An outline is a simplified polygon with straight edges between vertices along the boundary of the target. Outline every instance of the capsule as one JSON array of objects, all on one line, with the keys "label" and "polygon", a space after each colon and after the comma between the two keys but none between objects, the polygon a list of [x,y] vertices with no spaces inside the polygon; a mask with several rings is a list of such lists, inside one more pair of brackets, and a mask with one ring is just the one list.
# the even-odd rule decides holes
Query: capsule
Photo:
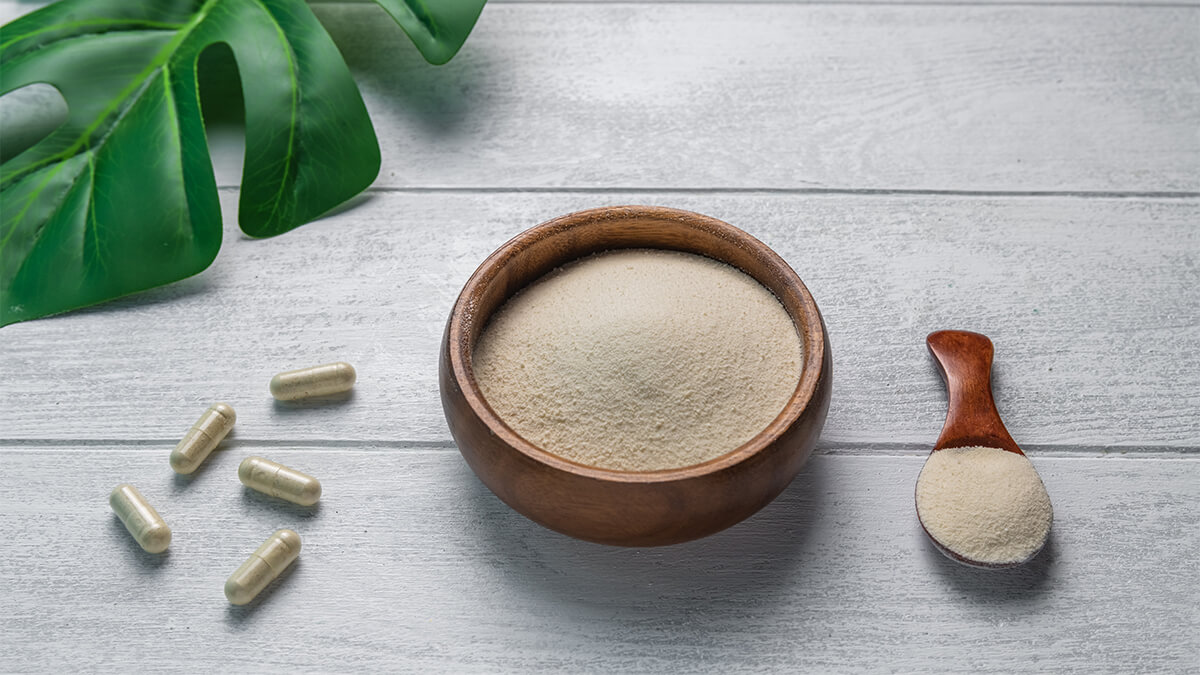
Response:
[{"label": "capsule", "polygon": [[224,589],[225,594],[230,603],[236,605],[245,605],[251,601],[272,581],[298,557],[301,549],[301,538],[295,531],[288,529],[280,529],[271,535],[226,581]]},{"label": "capsule", "polygon": [[170,464],[173,470],[180,474],[191,474],[200,466],[232,428],[236,420],[236,414],[233,408],[225,403],[216,403],[209,408],[189,430],[170,455]]},{"label": "capsule", "polygon": [[157,512],[133,485],[123,484],[116,487],[111,494],[109,500],[110,506],[143,550],[149,553],[161,553],[167,549],[172,537],[171,529]]},{"label": "capsule", "polygon": [[276,400],[287,401],[311,397],[322,396],[349,391],[356,383],[356,370],[349,364],[344,361],[279,373],[270,381],[270,392]]},{"label": "capsule", "polygon": [[261,457],[253,456],[244,460],[240,465],[238,471],[239,480],[248,487],[264,494],[304,506],[313,505],[319,500],[322,492],[321,484],[316,478],[276,462]]}]

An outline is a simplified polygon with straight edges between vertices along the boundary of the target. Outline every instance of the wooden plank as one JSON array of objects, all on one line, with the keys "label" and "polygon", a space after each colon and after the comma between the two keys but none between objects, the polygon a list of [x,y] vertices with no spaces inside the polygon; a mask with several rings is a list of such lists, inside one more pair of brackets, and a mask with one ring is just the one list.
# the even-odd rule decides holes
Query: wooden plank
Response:
[{"label": "wooden plank", "polygon": [[[1017,441],[1027,447],[1066,445],[1091,453],[1200,447],[1200,293],[1200,200],[651,193],[578,193],[371,192],[350,209],[272,240],[248,240],[233,227],[236,192],[224,191],[228,235],[215,265],[197,277],[164,288],[56,318],[14,325],[0,331],[0,439],[134,439],[158,444],[165,453],[211,401],[226,400],[239,411],[238,438],[287,442],[450,443],[437,395],[437,355],[446,317],[464,281],[489,252],[528,226],[570,211],[607,204],[650,203],[701,211],[742,227],[777,250],[804,278],[824,314],[833,343],[835,392],[822,447],[833,452],[851,443],[914,453],[932,447],[945,413],[944,389],[924,345],[924,335],[939,328],[967,328],[991,335],[997,347],[996,390],[1000,410]],[[343,359],[358,366],[360,378],[353,397],[333,404],[298,405],[273,402],[266,386],[275,371]]]},{"label": "wooden plank", "polygon": [[[811,5],[535,4],[489,5],[460,56],[443,68],[426,65],[399,30],[374,4],[316,7],[358,79],[380,138],[384,163],[377,185],[443,187],[794,188],[1006,191],[1199,192],[1200,138],[1195,132],[1200,101],[1200,11],[1193,7]],[[220,143],[216,159],[222,184],[236,185],[240,164],[240,145]],[[3,0],[0,19],[8,20],[30,9],[29,5]]]},{"label": "wooden plank", "polygon": [[445,68],[428,68],[373,6],[329,8],[320,15],[357,75],[377,127],[385,159],[379,186],[778,187],[993,190],[1197,191],[1200,187],[1200,138],[1194,133],[1200,101],[1200,12],[1193,9],[825,6],[499,5],[488,8],[463,52]]},{"label": "wooden plank", "polygon": [[[161,454],[144,448],[93,446],[0,449],[6,468],[0,475],[0,538],[6,545],[0,580],[7,592],[0,627],[0,670],[348,670],[576,672],[743,672],[749,670],[1157,672],[1194,668],[1200,624],[1200,544],[1191,525],[1200,514],[1200,459],[1034,458],[1056,506],[1050,547],[1026,568],[1003,572],[966,569],[940,556],[928,544],[915,519],[911,493],[922,457],[817,457],[784,495],[757,516],[709,539],[664,549],[618,549],[580,542],[543,530],[505,507],[474,478],[456,452],[444,449],[372,450],[346,446],[298,451],[238,445],[219,454],[194,480],[174,478]],[[228,607],[220,591],[225,578],[271,530],[291,526],[304,536],[304,550],[294,571],[245,610]],[[245,491],[234,477],[237,462],[250,453],[263,453],[323,478],[326,496],[314,509],[291,507]],[[123,480],[137,484],[175,529],[171,551],[162,559],[140,552],[107,507],[107,492]]]}]

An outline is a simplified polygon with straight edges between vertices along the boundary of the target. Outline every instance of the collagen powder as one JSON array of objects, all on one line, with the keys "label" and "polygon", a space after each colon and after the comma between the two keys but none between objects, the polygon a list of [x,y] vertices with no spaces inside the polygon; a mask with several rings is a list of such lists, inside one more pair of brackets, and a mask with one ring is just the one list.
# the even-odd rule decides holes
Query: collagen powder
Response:
[{"label": "collagen powder", "polygon": [[996,448],[981,446],[938,450],[931,453],[918,479],[916,490],[916,505],[919,518],[929,535],[944,547],[964,558],[992,565],[1008,565],[1025,561],[1041,549],[1047,537],[1052,521],[1051,503],[1040,477],[1026,456]]},{"label": "collagen powder", "polygon": [[781,411],[799,382],[803,356],[800,338],[788,314],[773,294],[751,277],[730,266],[701,256],[665,250],[634,249],[605,252],[567,264],[533,283],[499,309],[481,335],[473,355],[473,372],[488,403],[511,428],[541,449],[584,464],[618,470],[645,471],[694,465],[728,453],[762,431]]}]

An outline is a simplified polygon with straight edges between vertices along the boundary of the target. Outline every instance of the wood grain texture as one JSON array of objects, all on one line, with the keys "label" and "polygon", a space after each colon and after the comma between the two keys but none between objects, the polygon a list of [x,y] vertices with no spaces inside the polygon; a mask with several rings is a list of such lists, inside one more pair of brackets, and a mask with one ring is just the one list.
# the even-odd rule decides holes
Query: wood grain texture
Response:
[{"label": "wood grain texture", "polygon": [[[744,229],[773,248],[796,269],[822,310],[832,343],[835,390],[821,446],[826,451],[878,444],[913,452],[931,449],[945,416],[945,392],[923,339],[932,329],[957,328],[985,332],[995,343],[994,387],[999,410],[1018,444],[1030,451],[1046,445],[1082,446],[1087,452],[1200,447],[1200,236],[1200,202],[1193,200],[860,196],[571,193],[567,194],[370,193],[348,209],[276,239],[255,241],[239,236],[232,224],[236,194],[223,193],[228,237],[214,266],[191,280],[87,310],[7,327],[0,334],[0,439],[134,439],[153,442],[169,450],[209,404],[224,399],[238,411],[237,438],[289,442],[335,440],[377,443],[450,442],[438,400],[437,351],[450,308],[469,275],[490,252],[526,227],[581,208],[636,202],[666,205],[705,213]],[[347,360],[359,370],[354,395],[332,403],[275,403],[267,386],[274,372],[336,360]]]},{"label": "wood grain texture", "polygon": [[[5,612],[0,620],[0,670],[328,670],[607,672],[881,671],[1080,672],[1183,671],[1195,667],[1200,623],[1200,543],[1186,524],[1200,516],[1200,459],[1032,458],[1054,499],[1056,519],[1048,548],[1026,568],[995,572],[962,567],[937,554],[920,531],[911,499],[922,457],[816,457],[780,499],[746,522],[708,539],[662,549],[619,549],[580,542],[545,530],[505,507],[476,480],[455,451],[439,448],[380,450],[346,447],[293,450],[232,444],[192,479],[174,476],[158,452],[124,446],[0,448],[7,468],[0,475],[0,541],[4,541]],[[291,573],[248,608],[230,608],[221,593],[223,580],[270,532],[284,526],[304,537],[304,550]],[[236,481],[236,464],[249,454],[262,454],[320,477],[326,489],[318,507],[300,508],[247,491]],[[105,496],[121,480],[136,484],[175,530],[170,552],[162,559],[142,552],[110,513]]]},{"label": "wood grain texture", "polygon": [[991,370],[995,348],[986,336],[978,333],[956,330],[939,330],[927,336],[926,343],[937,364],[947,388],[948,406],[945,424],[934,446],[935,450],[981,446],[991,448],[999,448],[1019,454],[1023,454],[1004,425],[995,405],[991,383]]},{"label": "wood grain texture", "polygon": [[[1200,647],[1200,415],[1200,135],[1200,10],[1190,4],[880,3],[491,3],[461,55],[445,68],[428,67],[391,21],[372,5],[316,7],[352,66],[380,136],[385,163],[376,188],[321,221],[274,240],[250,241],[237,233],[235,190],[222,190],[227,242],[213,267],[188,281],[101,306],[0,331],[0,670],[548,672],[1194,672]],[[797,270],[822,309],[832,342],[836,389],[818,453],[784,495],[754,517],[708,539],[661,549],[619,549],[576,541],[541,528],[506,507],[475,478],[452,445],[437,399],[437,352],[447,314],[464,281],[489,252],[525,228],[576,209],[628,203],[660,204],[702,212],[738,225],[774,248]],[[995,399],[1009,429],[1043,476],[1056,510],[1050,545],[1030,566],[1001,572],[964,568],[938,555],[920,529],[913,504],[914,481],[945,417],[946,396],[923,339],[938,328],[977,329],[995,341]],[[225,577],[276,527],[293,527],[305,537],[301,561],[254,605],[231,609],[220,592]],[[266,388],[274,372],[345,358],[360,370],[355,393],[330,402],[274,403]],[[319,477],[326,493],[317,508],[294,507],[245,490],[235,478],[238,461],[257,453]],[[205,407],[224,398],[239,411],[236,431],[194,477],[174,476],[169,451]],[[144,554],[107,509],[106,494],[125,480],[139,487],[175,530],[169,555]],[[218,180],[236,185],[241,161],[236,128],[213,130]],[[16,97],[25,110],[62,114],[55,97],[39,91]],[[0,0],[0,23],[42,4]],[[12,108],[0,107],[5,143],[15,142]]]},{"label": "wood grain texture", "polygon": [[426,67],[371,6],[336,7],[319,14],[355,72],[380,135],[385,161],[378,184],[389,186],[569,186],[845,188],[995,190],[1200,191],[1200,137],[1195,133],[1200,107],[1200,11],[1194,8],[998,7],[563,5],[497,5],[486,8],[464,51],[443,69]]},{"label": "wood grain texture", "polygon": [[[1195,133],[1200,107],[1200,9],[1193,7],[1054,6],[543,4],[488,5],[462,52],[446,67],[429,67],[380,8],[369,4],[319,6],[315,9],[354,71],[380,138],[384,163],[376,185],[406,187],[550,187],[854,189],[997,191],[1199,192],[1200,136]],[[240,144],[221,142],[215,151],[220,183],[235,185],[241,168]],[[0,20],[7,21],[37,5],[0,1]]]}]

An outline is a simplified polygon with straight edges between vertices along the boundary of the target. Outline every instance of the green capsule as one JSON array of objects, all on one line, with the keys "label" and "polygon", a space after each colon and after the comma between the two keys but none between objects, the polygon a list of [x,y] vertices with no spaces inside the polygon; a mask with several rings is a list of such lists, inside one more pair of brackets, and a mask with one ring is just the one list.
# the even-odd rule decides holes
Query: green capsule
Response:
[{"label": "green capsule", "polygon": [[198,468],[225,437],[232,428],[236,420],[236,413],[232,407],[224,403],[216,403],[209,408],[189,430],[170,455],[170,464],[173,470],[180,474],[190,474]]},{"label": "green capsule", "polygon": [[230,603],[236,605],[244,605],[250,602],[285,569],[297,559],[301,549],[301,539],[297,533],[289,529],[281,529],[272,534],[226,581],[224,588],[225,594]]},{"label": "green capsule", "polygon": [[168,547],[172,537],[171,531],[163,519],[136,488],[128,484],[123,484],[116,487],[110,495],[110,506],[140,546],[149,553],[163,553]]},{"label": "green capsule", "polygon": [[259,492],[303,506],[313,505],[320,499],[322,488],[320,482],[315,478],[279,463],[261,457],[253,456],[244,460],[240,465],[238,471],[239,480],[245,485]]},{"label": "green capsule", "polygon": [[356,382],[356,371],[349,363],[337,362],[280,373],[274,376],[270,383],[270,392],[276,400],[287,401],[304,398],[322,396],[344,392],[350,390]]}]

